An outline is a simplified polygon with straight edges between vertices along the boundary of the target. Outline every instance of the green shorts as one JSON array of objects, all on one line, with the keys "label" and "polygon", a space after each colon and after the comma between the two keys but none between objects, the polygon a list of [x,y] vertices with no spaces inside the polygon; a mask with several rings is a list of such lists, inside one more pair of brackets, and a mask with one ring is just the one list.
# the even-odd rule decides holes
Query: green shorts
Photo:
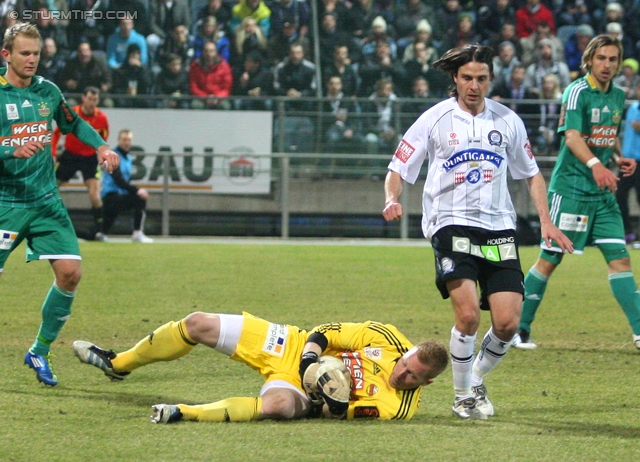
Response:
[{"label": "green shorts", "polygon": [[0,272],[11,252],[26,238],[27,242],[26,261],[67,259],[68,260],[81,260],[77,236],[63,201],[59,200],[43,206],[30,208],[20,208],[0,207]]},{"label": "green shorts", "polygon": [[[597,245],[608,263],[629,256],[626,246],[624,228],[621,213],[614,194],[609,194],[599,201],[583,201],[570,199],[550,192],[548,196],[551,218],[554,223],[573,243],[575,254],[583,254],[586,246]],[[550,248],[542,241],[541,246],[541,257],[552,263],[557,264],[562,260],[562,254],[560,248],[554,245]]]}]

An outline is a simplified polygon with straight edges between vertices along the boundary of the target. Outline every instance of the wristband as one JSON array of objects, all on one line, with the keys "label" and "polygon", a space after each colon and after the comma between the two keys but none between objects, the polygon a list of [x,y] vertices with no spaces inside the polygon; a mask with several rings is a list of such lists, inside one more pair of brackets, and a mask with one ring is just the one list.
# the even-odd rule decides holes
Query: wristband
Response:
[{"label": "wristband", "polygon": [[301,358],[299,369],[299,373],[302,380],[307,369],[310,365],[317,362],[319,357],[315,352],[310,351],[303,354]]},{"label": "wristband", "polygon": [[587,160],[586,166],[591,169],[595,164],[601,163],[600,159],[596,158],[598,157],[593,157],[593,158],[588,161]]}]

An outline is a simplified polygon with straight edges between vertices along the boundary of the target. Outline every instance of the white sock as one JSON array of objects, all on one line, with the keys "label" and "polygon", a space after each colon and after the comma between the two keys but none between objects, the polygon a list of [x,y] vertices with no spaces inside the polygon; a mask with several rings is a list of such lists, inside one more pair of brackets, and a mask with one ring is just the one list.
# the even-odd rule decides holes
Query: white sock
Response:
[{"label": "white sock", "polygon": [[134,230],[132,236],[134,238],[139,237],[142,233],[142,231],[140,230]]},{"label": "white sock", "polygon": [[454,389],[456,400],[468,398],[472,396],[471,387],[471,376],[475,350],[475,345],[477,334],[470,336],[460,333],[454,326],[451,331],[450,350],[452,365]]},{"label": "white sock", "polygon": [[484,337],[480,350],[473,364],[473,371],[471,381],[471,386],[480,386],[483,382],[485,375],[489,373],[502,359],[511,345],[510,341],[506,342],[499,339],[494,333],[491,327]]}]

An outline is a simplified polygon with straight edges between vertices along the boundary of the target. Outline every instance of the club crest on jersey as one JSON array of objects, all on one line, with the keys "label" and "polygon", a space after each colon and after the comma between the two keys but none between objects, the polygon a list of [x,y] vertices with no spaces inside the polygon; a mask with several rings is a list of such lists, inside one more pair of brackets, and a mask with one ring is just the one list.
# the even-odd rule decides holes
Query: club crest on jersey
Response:
[{"label": "club crest on jersey", "polygon": [[621,122],[622,115],[622,111],[621,111],[617,109],[613,111],[612,119],[613,123],[618,124]]},{"label": "club crest on jersey", "polygon": [[380,360],[382,357],[382,350],[381,348],[369,347],[365,347],[364,349],[364,353],[365,357],[366,357],[373,360]]},{"label": "club crest on jersey", "polygon": [[469,171],[470,172],[466,175],[466,179],[469,183],[474,184],[478,183],[480,181],[481,175],[480,169],[476,168]]},{"label": "club crest on jersey", "polygon": [[443,167],[446,173],[450,171],[457,166],[463,163],[470,162],[478,162],[487,161],[499,168],[504,158],[496,153],[490,151],[479,149],[469,149],[457,153],[452,156],[446,161],[443,163]]},{"label": "club crest on jersey", "polygon": [[404,139],[402,139],[398,146],[396,150],[395,155],[398,159],[404,163],[406,163],[414,152],[415,152],[415,148],[411,145]]},{"label": "club crest on jersey", "polygon": [[492,130],[487,134],[489,144],[492,146],[501,146],[503,138],[502,134],[497,130]]},{"label": "club crest on jersey", "polygon": [[47,117],[50,115],[51,111],[47,102],[42,102],[38,103],[38,113],[43,117]]},{"label": "club crest on jersey", "polygon": [[457,134],[454,132],[449,132],[447,136],[448,136],[448,145],[451,146],[456,146],[460,144],[460,140],[457,138]]},{"label": "club crest on jersey", "polygon": [[596,123],[600,122],[600,109],[598,108],[592,108],[591,113],[591,118],[590,122],[592,123]]},{"label": "club crest on jersey", "polygon": [[6,108],[7,116],[8,120],[15,120],[20,118],[19,114],[17,104],[11,103],[10,104],[6,104]]}]

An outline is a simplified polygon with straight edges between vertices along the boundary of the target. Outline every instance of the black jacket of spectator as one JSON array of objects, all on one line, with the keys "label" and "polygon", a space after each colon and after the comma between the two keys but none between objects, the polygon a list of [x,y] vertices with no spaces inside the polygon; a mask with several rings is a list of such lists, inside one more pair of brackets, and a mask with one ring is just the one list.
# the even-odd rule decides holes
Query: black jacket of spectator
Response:
[{"label": "black jacket of spectator", "polygon": [[382,78],[388,78],[392,80],[397,93],[402,96],[408,93],[405,80],[406,72],[404,65],[400,59],[392,59],[388,66],[381,64],[375,57],[366,61],[360,66],[359,73],[361,80],[359,94],[362,96],[369,96],[374,92],[376,82]]},{"label": "black jacket of spectator", "polygon": [[[85,87],[92,86],[99,88],[103,88],[103,84],[111,85],[111,74],[107,64],[94,56],[85,64],[82,63],[77,56],[69,60],[58,76],[61,88],[65,92],[81,92]],[[77,82],[76,88],[68,88],[65,83],[69,80],[73,80]]]},{"label": "black jacket of spectator", "polygon": [[171,95],[178,92],[182,95],[190,95],[188,73],[182,68],[178,74],[172,73],[165,68],[157,75],[154,86],[154,94],[163,95]]},{"label": "black jacket of spectator", "polygon": [[342,71],[337,68],[335,64],[332,62],[323,67],[323,82],[326,82],[330,76],[340,76],[343,84],[342,91],[346,96],[357,96],[358,92],[358,76],[354,69],[351,65],[346,65]]},{"label": "black jacket of spectator", "polygon": [[164,0],[149,0],[150,32],[155,34],[164,40],[171,32],[176,25],[185,25],[189,31],[191,23],[189,4],[186,0],[172,0],[172,5],[170,10]]}]

